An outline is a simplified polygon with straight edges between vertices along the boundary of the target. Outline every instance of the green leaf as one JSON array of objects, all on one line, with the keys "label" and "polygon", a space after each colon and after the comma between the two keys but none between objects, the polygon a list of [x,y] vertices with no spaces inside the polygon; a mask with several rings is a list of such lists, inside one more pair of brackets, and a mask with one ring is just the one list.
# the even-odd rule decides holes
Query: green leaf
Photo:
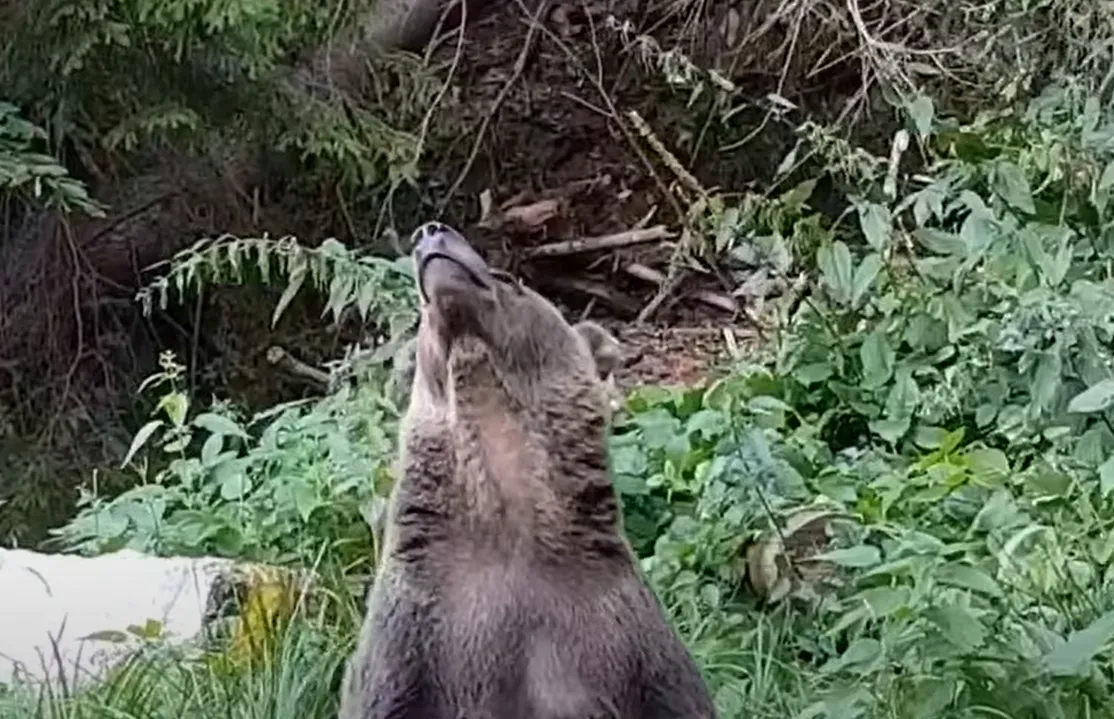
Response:
[{"label": "green leaf", "polygon": [[826,380],[832,376],[833,370],[830,364],[825,362],[819,362],[802,365],[793,370],[793,376],[797,381],[806,386],[821,382]]},{"label": "green leaf", "polygon": [[1001,161],[996,168],[995,187],[995,192],[1014,208],[1022,212],[1035,215],[1035,208],[1029,182],[1021,168],[1009,161]]},{"label": "green leaf", "polygon": [[299,254],[292,261],[292,267],[289,274],[288,283],[278,301],[274,310],[271,323],[272,327],[276,325],[280,317],[301,287],[306,277],[307,267],[303,256]]},{"label": "green leaf", "polygon": [[937,625],[945,638],[959,649],[970,652],[983,644],[988,630],[968,608],[955,604],[943,606],[930,608],[926,613],[927,618]]},{"label": "green leaf", "polygon": [[906,365],[896,371],[894,383],[886,402],[886,417],[890,419],[897,419],[906,420],[911,419],[920,400],[920,393],[918,385],[912,374],[912,370]]},{"label": "green leaf", "polygon": [[235,436],[247,439],[248,435],[237,423],[227,417],[213,413],[201,413],[194,419],[193,424],[196,426],[206,430],[214,435],[228,435]]},{"label": "green leaf", "polygon": [[890,244],[892,237],[892,221],[889,209],[884,206],[874,203],[867,202],[859,204],[857,208],[860,226],[865,238],[872,248],[878,252],[884,252]]},{"label": "green leaf", "polygon": [[1107,190],[1114,187],[1114,161],[1112,161],[1106,165],[1098,183],[1098,188],[1100,191]]},{"label": "green leaf", "polygon": [[1089,665],[1091,660],[1104,649],[1108,642],[1114,639],[1114,610],[1101,616],[1085,629],[1073,632],[1066,641],[1056,646],[1042,658],[1042,665],[1046,671],[1055,676],[1084,676],[1089,673]]},{"label": "green leaf", "polygon": [[997,582],[984,572],[972,566],[958,562],[954,562],[939,568],[936,575],[937,581],[947,585],[967,589],[1001,599],[1004,594]]},{"label": "green leaf", "polygon": [[221,498],[227,501],[232,501],[239,500],[250,491],[251,485],[249,480],[242,470],[238,468],[234,471],[228,472],[220,484],[220,494]]},{"label": "green leaf", "polygon": [[995,405],[987,403],[979,406],[976,410],[976,417],[975,415],[976,425],[980,428],[985,428],[997,417],[998,409]]},{"label": "green leaf", "polygon": [[877,547],[870,545],[858,545],[854,547],[833,550],[813,557],[818,561],[827,561],[844,567],[863,568],[877,565],[881,560],[881,553]]},{"label": "green leaf", "polygon": [[303,522],[308,523],[311,515],[321,504],[314,488],[306,481],[297,481],[291,487],[291,496],[297,512]]},{"label": "green leaf", "polygon": [[128,641],[129,637],[127,633],[119,630],[101,630],[85,635],[80,639],[90,641],[101,641],[113,643],[123,643]]},{"label": "green leaf", "polygon": [[860,358],[863,369],[863,388],[874,390],[882,386],[892,377],[895,359],[895,355],[883,332],[877,330],[867,335],[860,348]]},{"label": "green leaf", "polygon": [[869,429],[886,441],[892,444],[896,444],[909,430],[911,423],[909,419],[876,419],[869,422]]},{"label": "green leaf", "polygon": [[204,441],[201,451],[200,457],[203,467],[213,467],[216,463],[216,459],[220,454],[223,448],[224,440],[224,436],[220,434],[212,434]]},{"label": "green leaf", "polygon": [[967,245],[959,235],[931,228],[919,228],[912,233],[917,242],[930,252],[941,255],[952,256],[962,256],[966,254]]},{"label": "green leaf", "polygon": [[1072,263],[1074,248],[1070,241],[1064,241],[1057,251],[1056,254],[1044,268],[1044,272],[1051,286],[1055,287],[1063,281],[1071,267]]},{"label": "green leaf", "polygon": [[923,137],[927,136],[931,132],[934,116],[934,105],[931,98],[923,95],[918,95],[908,106],[908,111],[916,129],[919,135]]},{"label": "green leaf", "polygon": [[881,255],[877,253],[872,253],[864,257],[854,272],[851,295],[851,303],[853,307],[858,308],[862,300],[875,281],[883,265],[883,261]]},{"label": "green leaf", "polygon": [[1031,392],[1034,404],[1043,412],[1049,412],[1053,407],[1061,385],[1062,365],[1060,352],[1055,350],[1041,352],[1041,358],[1034,375]]},{"label": "green leaf", "polygon": [[1114,406],[1114,379],[1105,379],[1090,387],[1073,398],[1069,403],[1068,412],[1084,414],[1104,412]]},{"label": "green leaf", "polygon": [[826,673],[836,670],[844,670],[867,669],[881,659],[884,654],[882,644],[873,638],[860,637],[856,639],[851,643],[843,654],[834,661],[824,666],[822,671]]},{"label": "green leaf", "polygon": [[995,448],[975,448],[966,452],[966,456],[974,472],[981,474],[991,474],[1008,475],[1010,471],[1009,461],[1004,452]]},{"label": "green leaf", "polygon": [[852,259],[848,247],[841,241],[837,241],[821,246],[817,254],[817,262],[824,280],[827,284],[837,300],[841,302],[848,302],[852,296],[853,288]]},{"label": "green leaf", "polygon": [[124,458],[121,463],[121,468],[126,467],[138,450],[144,446],[156,429],[163,425],[162,420],[151,420],[144,425],[136,434]]},{"label": "green leaf", "polygon": [[860,601],[867,605],[872,617],[876,619],[885,617],[909,605],[911,598],[911,590],[907,587],[901,586],[897,587],[877,587],[864,590],[854,597],[851,601]]},{"label": "green leaf", "polygon": [[1100,491],[1104,499],[1107,498],[1114,489],[1114,455],[1112,455],[1098,469],[1100,485]]},{"label": "green leaf", "polygon": [[911,705],[907,708],[912,719],[933,719],[945,715],[946,709],[956,695],[958,683],[957,679],[948,677],[940,678],[923,676],[914,678],[914,690],[909,698]]},{"label": "green leaf", "polygon": [[188,411],[189,399],[185,395],[180,392],[172,392],[162,397],[156,408],[164,410],[170,420],[176,427],[180,427],[184,424],[186,415]]}]

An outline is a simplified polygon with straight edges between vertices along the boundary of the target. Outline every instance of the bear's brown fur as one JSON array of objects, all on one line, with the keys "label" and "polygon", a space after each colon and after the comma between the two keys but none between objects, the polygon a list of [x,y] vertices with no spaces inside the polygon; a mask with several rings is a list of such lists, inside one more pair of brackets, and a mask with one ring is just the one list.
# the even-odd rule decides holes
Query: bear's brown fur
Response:
[{"label": "bear's brown fur", "polygon": [[433,222],[417,230],[415,256],[422,309],[410,403],[400,429],[401,475],[393,493],[382,557],[357,650],[348,664],[341,701],[340,719],[422,718],[427,719],[710,719],[716,715],[703,679],[643,578],[622,529],[617,497],[608,470],[607,430],[608,398],[602,379],[618,356],[615,340],[594,322],[571,326],[550,302],[510,277],[490,269],[458,233]]}]

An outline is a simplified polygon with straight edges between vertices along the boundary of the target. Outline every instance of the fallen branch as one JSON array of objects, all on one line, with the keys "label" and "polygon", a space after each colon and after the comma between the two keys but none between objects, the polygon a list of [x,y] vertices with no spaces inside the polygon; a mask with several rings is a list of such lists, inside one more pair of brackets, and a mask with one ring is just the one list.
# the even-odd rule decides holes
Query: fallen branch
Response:
[{"label": "fallen branch", "polygon": [[683,276],[683,272],[679,270],[674,272],[671,272],[669,276],[661,276],[658,290],[648,303],[641,310],[635,320],[635,324],[643,324],[651,317],[672,294],[678,285]]},{"label": "fallen branch", "polygon": [[266,357],[268,362],[294,375],[325,387],[330,385],[330,374],[305,363],[292,356],[284,348],[277,346],[272,346],[267,350]]},{"label": "fallen branch", "polygon": [[670,239],[677,235],[661,224],[650,228],[631,230],[609,235],[563,241],[541,245],[527,250],[525,254],[526,258],[556,257],[589,252],[619,248],[637,244]]},{"label": "fallen branch", "polygon": [[[694,298],[708,305],[732,313],[740,312],[740,306],[733,298],[707,290],[696,290],[691,294]],[[637,263],[633,263],[623,267],[624,271],[633,277],[652,283],[660,285],[664,282],[665,276],[660,272],[649,267]]]}]

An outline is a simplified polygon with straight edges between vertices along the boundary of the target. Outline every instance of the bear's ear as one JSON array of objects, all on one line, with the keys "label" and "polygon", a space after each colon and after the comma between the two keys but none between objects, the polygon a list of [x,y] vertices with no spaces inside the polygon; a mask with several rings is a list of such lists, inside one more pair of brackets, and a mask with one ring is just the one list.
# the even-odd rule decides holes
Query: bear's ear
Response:
[{"label": "bear's ear", "polygon": [[582,321],[573,327],[579,333],[586,343],[596,363],[598,373],[601,378],[606,378],[621,366],[622,360],[622,347],[618,340],[609,332],[597,323],[590,321]]}]

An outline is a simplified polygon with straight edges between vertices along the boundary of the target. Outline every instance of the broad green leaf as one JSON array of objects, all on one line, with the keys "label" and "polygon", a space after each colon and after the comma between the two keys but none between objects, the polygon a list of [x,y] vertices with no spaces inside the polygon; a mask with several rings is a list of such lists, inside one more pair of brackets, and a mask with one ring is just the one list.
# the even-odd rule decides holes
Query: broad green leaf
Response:
[{"label": "broad green leaf", "polygon": [[[911,440],[919,447],[926,450],[935,450],[940,448],[944,443],[948,436],[947,430],[941,427],[936,426],[920,425],[916,429]],[[928,457],[937,457],[939,453],[934,453]]]},{"label": "broad green leaf", "polygon": [[803,385],[808,386],[826,380],[832,376],[833,372],[831,365],[825,362],[818,362],[800,366],[793,370],[793,377]]},{"label": "broad green leaf", "polygon": [[1042,664],[1046,671],[1055,676],[1084,676],[1088,674],[1090,661],[1101,652],[1114,637],[1114,610],[1099,617],[1087,628],[1071,633],[1065,642],[1056,646],[1042,658]]},{"label": "broad green leaf", "polygon": [[886,418],[891,419],[909,419],[913,416],[914,412],[920,401],[920,392],[918,384],[912,375],[912,370],[906,365],[896,371],[894,383],[886,402]]},{"label": "broad green leaf", "polygon": [[303,522],[308,522],[313,512],[321,505],[316,492],[309,482],[304,480],[294,482],[290,488],[291,496],[295,508]]},{"label": "broad green leaf", "polygon": [[837,241],[824,245],[818,250],[817,261],[823,277],[836,298],[842,302],[848,302],[852,296],[853,288],[853,280],[852,259],[848,247],[841,241]]},{"label": "broad green leaf", "polygon": [[1002,161],[997,166],[995,176],[995,192],[1014,208],[1025,213],[1034,214],[1035,208],[1029,183],[1022,169],[1012,162]]},{"label": "broad green leaf", "polygon": [[851,303],[853,307],[858,308],[877,277],[883,265],[882,256],[877,253],[871,253],[864,257],[854,272],[851,295]]},{"label": "broad green leaf", "polygon": [[824,667],[822,671],[843,670],[853,670],[857,667],[866,668],[883,658],[883,649],[881,643],[877,640],[866,636],[853,640],[844,653]]},{"label": "broad green leaf", "polygon": [[952,454],[960,445],[965,437],[966,431],[962,425],[956,429],[946,433],[940,444],[940,451],[945,455]]},{"label": "broad green leaf", "polygon": [[1060,284],[1066,276],[1068,271],[1071,267],[1073,257],[1074,247],[1070,241],[1065,241],[1059,248],[1055,255],[1043,269],[1050,285],[1054,287]]},{"label": "broad green leaf", "polygon": [[221,480],[220,487],[220,494],[221,498],[227,501],[232,501],[239,500],[250,491],[251,485],[249,480],[240,467],[237,467],[231,471],[227,472],[226,476]]},{"label": "broad green leaf", "polygon": [[1004,452],[995,448],[974,448],[966,452],[966,456],[971,465],[972,470],[977,473],[984,474],[992,473],[1004,475],[1008,475],[1010,471],[1009,461]]},{"label": "broad green leaf", "polygon": [[966,254],[967,244],[957,234],[930,228],[919,228],[912,233],[914,238],[926,249],[937,254],[951,256],[961,256]]},{"label": "broad green leaf", "polygon": [[900,586],[896,587],[878,587],[867,589],[852,597],[851,601],[860,601],[866,604],[873,618],[877,619],[885,617],[909,605],[911,598],[911,590],[907,587]]},{"label": "broad green leaf", "polygon": [[872,202],[866,202],[858,205],[857,209],[861,229],[866,240],[871,247],[878,252],[883,252],[889,247],[892,237],[892,221],[890,212],[887,207]]},{"label": "broad green leaf", "polygon": [[915,686],[913,694],[910,698],[911,705],[907,709],[912,719],[935,719],[941,716],[945,716],[946,709],[956,695],[958,688],[958,680],[950,677],[940,677],[923,676],[914,678]]},{"label": "broad green leaf", "polygon": [[1114,188],[1114,161],[1110,161],[1105,167],[1098,184],[1098,188],[1100,191]]},{"label": "broad green leaf", "polygon": [[194,425],[204,429],[215,435],[228,435],[235,436],[247,439],[248,435],[238,424],[231,419],[227,417],[213,413],[206,412],[198,415],[193,421]]},{"label": "broad green leaf", "polygon": [[869,422],[869,429],[886,441],[892,444],[896,444],[908,431],[911,425],[910,419],[876,419]]},{"label": "broad green leaf", "polygon": [[990,425],[996,417],[999,409],[993,404],[981,404],[976,410],[976,414],[975,419],[976,423],[979,428],[984,428]]},{"label": "broad green leaf", "polygon": [[1068,412],[1085,414],[1104,412],[1114,406],[1114,379],[1107,379],[1101,381],[1075,396],[1069,403]]},{"label": "broad green leaf", "polygon": [[943,202],[948,194],[939,180],[915,194],[915,198],[913,206],[914,217],[918,228],[922,228],[932,217],[941,220],[945,217]]},{"label": "broad green leaf", "polygon": [[939,568],[936,574],[936,580],[944,584],[970,590],[998,598],[1005,596],[998,583],[988,575],[980,570],[970,565],[958,562],[954,562]]},{"label": "broad green leaf", "polygon": [[995,241],[999,233],[999,225],[991,214],[987,211],[972,211],[964,220],[960,228],[959,237],[964,247],[963,255],[968,258],[981,256]]},{"label": "broad green leaf", "polygon": [[863,386],[867,389],[876,389],[882,386],[892,377],[895,359],[895,355],[883,332],[877,330],[867,335],[860,348],[860,358],[863,369]]},{"label": "broad green leaf", "polygon": [[171,392],[163,397],[158,403],[157,408],[165,411],[169,419],[176,427],[180,427],[184,424],[189,404],[189,398],[181,392]]},{"label": "broad green leaf", "polygon": [[1105,498],[1108,497],[1114,488],[1114,454],[1098,468],[1101,495]]},{"label": "broad green leaf", "polygon": [[926,613],[927,618],[938,626],[944,637],[958,648],[964,651],[972,651],[984,643],[987,631],[985,626],[968,608],[955,604],[930,608]]},{"label": "broad green leaf", "polygon": [[1053,407],[1061,385],[1062,365],[1060,353],[1056,347],[1052,350],[1041,352],[1041,357],[1034,375],[1031,391],[1034,404],[1043,412],[1049,412]]},{"label": "broad green leaf", "polygon": [[138,450],[144,446],[156,429],[163,425],[162,420],[151,420],[144,425],[136,434],[120,466],[126,467]]},{"label": "broad green leaf", "polygon": [[931,98],[923,95],[919,95],[908,105],[908,111],[916,129],[919,135],[925,137],[931,132],[934,118],[934,105]]},{"label": "broad green leaf", "polygon": [[210,467],[214,465],[216,459],[220,454],[223,448],[224,440],[224,435],[218,434],[212,434],[204,441],[201,451],[200,457],[203,467]]},{"label": "broad green leaf", "polygon": [[868,567],[878,564],[881,560],[880,550],[876,546],[866,545],[858,545],[854,547],[833,550],[813,557],[818,561],[827,561],[842,566],[860,568]]}]

